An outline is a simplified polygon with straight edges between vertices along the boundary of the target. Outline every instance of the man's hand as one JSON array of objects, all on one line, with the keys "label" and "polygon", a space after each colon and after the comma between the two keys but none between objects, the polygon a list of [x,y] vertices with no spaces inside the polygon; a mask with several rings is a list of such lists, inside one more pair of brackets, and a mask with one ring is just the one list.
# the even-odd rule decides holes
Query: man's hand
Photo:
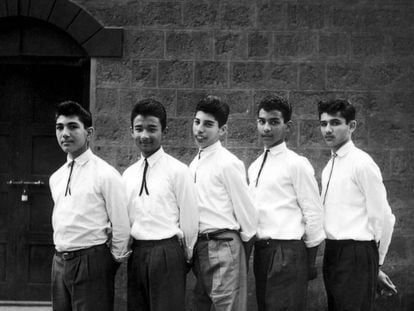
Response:
[{"label": "man's hand", "polygon": [[377,291],[379,295],[389,297],[397,294],[397,290],[396,286],[392,283],[391,279],[380,269],[378,275],[378,279]]}]

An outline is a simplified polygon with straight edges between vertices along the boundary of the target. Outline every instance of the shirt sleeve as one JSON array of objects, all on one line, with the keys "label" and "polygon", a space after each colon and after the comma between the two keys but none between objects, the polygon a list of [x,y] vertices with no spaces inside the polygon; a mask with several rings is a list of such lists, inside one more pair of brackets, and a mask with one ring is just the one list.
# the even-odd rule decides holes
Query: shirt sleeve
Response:
[{"label": "shirt sleeve", "polygon": [[130,225],[127,208],[126,192],[120,175],[116,171],[106,174],[102,179],[101,189],[106,205],[107,213],[112,226],[112,235],[110,243],[111,252],[116,261],[124,261],[131,253],[129,249]]},{"label": "shirt sleeve", "polygon": [[235,161],[226,163],[222,169],[222,173],[225,186],[228,192],[233,205],[236,218],[241,227],[241,231],[240,233],[242,241],[248,241],[256,234],[258,222],[258,215],[251,198],[248,189],[244,164],[240,161]]},{"label": "shirt sleeve", "polygon": [[298,202],[303,214],[305,225],[305,229],[304,242],[308,248],[314,247],[320,244],[325,239],[325,235],[323,225],[323,209],[317,183],[314,174],[314,170],[309,161],[303,158],[290,167],[293,171],[291,175],[293,184],[297,197]]},{"label": "shirt sleeve", "polygon": [[174,182],[175,192],[179,209],[180,217],[179,221],[181,230],[183,231],[184,237],[183,242],[187,261],[190,261],[193,255],[193,249],[197,239],[198,233],[199,215],[197,202],[196,191],[189,169],[186,166],[185,169],[181,170],[176,174]]},{"label": "shirt sleeve", "polygon": [[382,178],[380,170],[374,161],[361,161],[357,168],[357,173],[356,171],[358,185],[365,195],[366,205],[369,224],[373,231],[374,232],[375,240],[379,245],[379,264],[382,265],[390,244],[394,226],[395,218],[388,203],[386,191]]}]

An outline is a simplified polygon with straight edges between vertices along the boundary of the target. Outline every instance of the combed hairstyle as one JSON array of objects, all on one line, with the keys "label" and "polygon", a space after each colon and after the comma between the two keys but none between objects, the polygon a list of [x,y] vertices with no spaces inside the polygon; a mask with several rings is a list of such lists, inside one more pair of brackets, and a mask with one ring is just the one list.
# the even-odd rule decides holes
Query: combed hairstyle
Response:
[{"label": "combed hairstyle", "polygon": [[227,123],[228,118],[230,110],[228,104],[220,99],[218,96],[209,95],[199,101],[197,105],[195,111],[195,115],[199,111],[213,115],[217,121],[220,128]]},{"label": "combed hairstyle", "polygon": [[269,112],[273,110],[277,110],[281,112],[283,119],[285,123],[291,120],[292,110],[292,108],[290,104],[286,98],[280,96],[274,95],[270,96],[268,96],[261,100],[258,105],[257,110],[257,116],[258,116],[261,109],[266,110],[264,111]]},{"label": "combed hairstyle", "polygon": [[151,98],[149,98],[138,101],[133,108],[131,114],[131,125],[133,128],[133,123],[136,116],[141,115],[144,117],[150,116],[157,117],[161,123],[162,131],[166,130],[167,122],[167,117],[165,107],[158,101]]},{"label": "combed hairstyle", "polygon": [[69,100],[57,104],[56,106],[55,119],[56,120],[61,116],[67,116],[65,117],[73,116],[77,116],[79,119],[83,124],[85,128],[88,128],[92,126],[92,116],[90,112],[86,109],[84,108],[78,103],[74,101]]},{"label": "combed hairstyle", "polygon": [[318,104],[318,108],[319,120],[323,112],[332,115],[334,115],[339,112],[341,116],[345,119],[347,124],[351,121],[356,119],[356,112],[355,108],[350,101],[349,101],[345,99],[332,99],[334,100],[320,101]]}]

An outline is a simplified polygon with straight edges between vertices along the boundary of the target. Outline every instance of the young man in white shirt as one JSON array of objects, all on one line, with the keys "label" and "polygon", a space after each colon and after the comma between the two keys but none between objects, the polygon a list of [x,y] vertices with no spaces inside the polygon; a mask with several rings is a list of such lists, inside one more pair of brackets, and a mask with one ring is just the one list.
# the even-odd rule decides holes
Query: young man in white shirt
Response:
[{"label": "young man in white shirt", "polygon": [[222,146],[219,138],[226,134],[229,111],[228,105],[215,96],[208,96],[200,101],[196,107],[193,125],[193,132],[199,152],[190,165],[197,191],[200,216],[198,242],[195,250],[194,271],[197,278],[194,301],[196,311],[208,311],[212,308],[216,311],[246,311],[247,286],[247,272],[248,258],[246,258],[243,242],[250,242],[256,233],[257,219],[257,214],[248,192],[244,163]]},{"label": "young man in white shirt", "polygon": [[329,311],[338,310],[361,310],[368,311],[373,310],[377,280],[395,291],[395,287],[379,268],[383,264],[391,239],[395,218],[387,201],[387,197],[380,170],[371,157],[365,152],[355,146],[352,141],[352,135],[356,128],[357,123],[355,118],[356,112],[352,104],[346,100],[337,99],[318,103],[318,109],[321,133],[326,143],[330,148],[332,156],[322,173],[322,197],[324,209],[324,226],[327,237],[326,241],[323,267],[325,287],[327,294]]},{"label": "young man in white shirt", "polygon": [[128,262],[128,310],[139,311],[177,311],[185,309],[185,295],[186,275],[193,253],[193,247],[197,239],[198,227],[198,211],[194,184],[188,166],[166,153],[162,147],[162,139],[167,130],[166,123],[167,116],[164,106],[158,101],[151,99],[145,99],[138,102],[134,107],[131,113],[131,133],[136,145],[141,153],[141,158],[123,173],[123,177],[126,187],[129,213],[132,226],[131,235],[133,239],[132,248],[133,252]]},{"label": "young man in white shirt", "polygon": [[80,310],[84,311],[97,310],[113,310],[114,296],[114,280],[118,264],[127,258],[130,252],[128,246],[130,229],[124,189],[120,174],[110,165],[92,153],[89,147],[89,141],[93,133],[92,120],[91,114],[76,102],[69,101],[58,104],[56,115],[56,132],[57,140],[62,149],[67,155],[67,162],[50,177],[50,187],[54,205],[52,216],[53,236],[56,252],[53,258],[52,271],[52,305],[54,311]]},{"label": "young man in white shirt", "polygon": [[325,236],[323,229],[323,212],[313,168],[308,160],[287,148],[285,140],[292,127],[291,115],[292,111],[291,106],[285,98],[277,96],[271,96],[263,99],[259,104],[257,110],[257,125],[258,133],[264,145],[264,153],[257,158],[250,166],[248,172],[250,184],[249,188],[259,215],[259,223],[256,238],[254,256],[254,271],[256,282],[256,295],[259,311],[272,310],[306,310],[306,301],[308,280],[316,277],[315,259],[318,246],[324,240]]}]

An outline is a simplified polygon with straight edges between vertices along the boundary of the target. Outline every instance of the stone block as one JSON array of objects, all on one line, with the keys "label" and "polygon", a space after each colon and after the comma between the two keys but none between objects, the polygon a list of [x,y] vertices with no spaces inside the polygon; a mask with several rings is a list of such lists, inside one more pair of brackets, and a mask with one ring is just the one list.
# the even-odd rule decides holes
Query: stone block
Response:
[{"label": "stone block", "polygon": [[317,104],[321,101],[325,101],[337,98],[345,98],[344,93],[338,92],[316,91],[290,91],[289,102],[291,103],[294,117],[300,117],[303,119],[319,120],[318,115]]},{"label": "stone block", "polygon": [[126,85],[130,84],[131,78],[131,70],[129,64],[127,60],[111,59],[98,59],[96,66],[96,82],[97,86],[106,85]]},{"label": "stone block", "polygon": [[384,36],[380,35],[355,34],[351,37],[352,55],[353,58],[370,57],[370,58],[375,57],[379,57],[383,56],[384,52]]},{"label": "stone block", "polygon": [[157,81],[157,61],[147,61],[143,60],[141,61],[132,61],[132,67],[131,65],[132,75],[132,82],[134,86],[141,87],[156,87]]},{"label": "stone block", "polygon": [[231,82],[230,80],[231,87],[263,87],[265,84],[265,63],[253,62],[245,63],[239,62],[235,62],[231,64]]},{"label": "stone block", "polygon": [[357,89],[363,89],[363,79],[362,64],[354,63],[334,63],[332,64],[327,64],[327,75],[326,80],[327,89],[331,90]]},{"label": "stone block", "polygon": [[92,36],[104,27],[93,17],[87,12],[82,10],[69,25],[65,31],[72,36],[78,43],[82,44],[88,40]]},{"label": "stone block", "polygon": [[325,10],[326,6],[319,4],[288,4],[287,9],[287,22],[288,28],[296,29],[300,28],[315,29],[320,29],[324,27],[325,17]]},{"label": "stone block", "polygon": [[86,0],[87,1],[83,4],[88,7],[88,11],[92,14],[104,24],[114,26],[120,27],[131,26],[136,27],[141,25],[141,15],[140,17],[141,7],[140,2],[136,1],[124,1],[120,2],[110,1],[103,1],[99,3]]},{"label": "stone block", "polygon": [[254,20],[255,8],[254,4],[248,1],[243,2],[224,2],[221,6],[221,27],[227,29],[246,29],[253,28],[254,24]]},{"label": "stone block", "polygon": [[[131,135],[129,137],[129,141],[130,141],[129,145],[117,147],[115,152],[116,156],[116,166],[118,170],[122,173],[130,166],[134,163],[139,160],[140,156],[140,152],[137,147],[136,147]],[[118,285],[116,282],[115,286],[119,286],[119,288],[122,288],[122,286],[126,287],[126,283],[119,282]],[[123,281],[125,276],[121,275]]]},{"label": "stone block", "polygon": [[110,144],[123,144],[129,141],[130,137],[129,124],[126,120],[121,120],[115,115],[101,114],[97,114],[94,121],[95,127],[95,135],[97,144],[103,145]]},{"label": "stone block", "polygon": [[237,32],[221,31],[217,31],[214,36],[215,58],[220,59],[229,59],[233,60],[246,59],[247,57],[247,41],[246,37],[247,37],[245,33]]},{"label": "stone block", "polygon": [[320,63],[315,63],[311,64],[301,64],[299,68],[299,88],[302,90],[322,90],[326,89],[325,84],[325,65]]},{"label": "stone block", "polygon": [[386,261],[387,265],[411,265],[414,261],[414,240],[404,235],[394,234],[391,243],[386,257]]},{"label": "stone block", "polygon": [[181,32],[171,32],[167,33],[166,38],[166,57],[169,58],[182,59],[186,60],[193,59],[212,59],[213,49],[212,36],[207,32],[196,31],[186,32]]},{"label": "stone block", "polygon": [[369,89],[388,90],[405,89],[411,91],[414,83],[414,68],[412,64],[396,63],[376,63],[372,64],[368,64],[364,69],[364,83]]},{"label": "stone block", "polygon": [[95,109],[97,113],[106,113],[114,115],[116,115],[118,112],[119,103],[118,98],[118,92],[116,89],[106,88],[97,88],[96,91],[96,98]]},{"label": "stone block", "polygon": [[214,0],[212,1],[203,1],[199,2],[191,1],[187,1],[183,3],[183,15],[184,25],[186,28],[190,28],[209,27],[207,28],[216,27],[219,25],[219,1]]},{"label": "stone block", "polygon": [[317,38],[316,34],[312,33],[286,33],[282,34],[275,34],[274,45],[274,58],[277,59],[283,57],[287,57],[291,58],[300,59],[316,58],[317,54]]},{"label": "stone block", "polygon": [[142,4],[142,7],[140,17],[142,21],[142,25],[147,26],[161,26],[176,27],[181,25],[181,4],[176,2],[148,2]]},{"label": "stone block", "polygon": [[338,57],[345,58],[349,56],[350,52],[350,40],[348,34],[344,33],[321,33],[319,36],[319,57]]},{"label": "stone block", "polygon": [[[391,167],[390,172],[391,170],[392,177],[400,179],[405,178],[413,178],[414,174],[414,156],[412,152],[408,150],[401,151],[397,150],[391,150]],[[412,148],[414,144],[413,144],[411,139],[411,144],[407,146]]]},{"label": "stone block", "polygon": [[268,32],[253,32],[248,34],[248,58],[251,59],[270,60],[273,43],[272,33]]},{"label": "stone block", "polygon": [[414,40],[412,40],[413,36],[412,34],[410,35],[401,35],[393,36],[391,39],[391,49],[392,55],[400,57],[404,57],[406,56],[408,57],[413,55],[414,47]]},{"label": "stone block", "polygon": [[[47,21],[52,9],[54,6],[54,0],[38,0],[37,2],[36,0],[36,5],[30,5],[30,2],[28,6],[30,10],[29,16],[34,18],[44,20],[42,21]],[[26,1],[21,1],[20,6],[21,14],[23,7],[23,3]]]},{"label": "stone block", "polygon": [[195,88],[224,88],[228,86],[228,65],[224,62],[219,62],[206,61],[202,62],[196,62],[195,67]]},{"label": "stone block", "polygon": [[247,119],[231,118],[228,122],[228,127],[227,142],[226,146],[231,147],[241,147],[239,146],[248,147],[258,147],[258,136],[256,126],[256,122],[252,119]]},{"label": "stone block", "polygon": [[368,121],[369,141],[369,147],[374,148],[384,148],[385,145],[387,149],[388,148],[400,148],[403,146],[412,146],[412,142],[414,137],[414,132],[409,124],[403,120],[383,118],[369,118]]},{"label": "stone block", "polygon": [[160,61],[158,70],[159,84],[160,87],[171,87],[184,88],[193,87],[193,63],[188,61],[178,61],[174,60],[172,61]]},{"label": "stone block", "polygon": [[320,148],[324,146],[324,143],[322,135],[320,131],[319,122],[316,118],[315,120],[297,120],[295,121],[297,125],[299,134],[299,138],[298,145],[302,148],[307,148],[311,147]]},{"label": "stone block", "polygon": [[119,99],[120,97],[119,104],[119,110],[121,114],[125,115],[129,115],[134,105],[135,105],[138,100],[142,98],[141,93],[141,91],[136,89],[121,89],[119,92]]},{"label": "stone block", "polygon": [[152,30],[145,30],[125,29],[125,56],[133,58],[143,58],[162,59],[164,56],[164,34],[162,31]]},{"label": "stone block", "polygon": [[192,119],[186,118],[168,118],[167,122],[168,128],[167,134],[163,138],[163,143],[166,145],[175,147],[178,146],[192,146]]},{"label": "stone block", "polygon": [[6,1],[1,1],[0,4],[0,17],[6,17],[8,14],[7,9],[7,5]]},{"label": "stone block", "polygon": [[296,64],[292,63],[268,63],[266,70],[266,78],[264,82],[264,86],[271,89],[280,90],[285,90],[296,89],[298,85],[297,80],[298,82],[298,69]]},{"label": "stone block", "polygon": [[184,116],[193,117],[194,115],[196,106],[201,99],[210,94],[210,93],[205,90],[178,90],[177,93],[177,116]]},{"label": "stone block", "polygon": [[258,29],[273,30],[271,31],[278,30],[282,30],[286,28],[287,20],[286,6],[282,3],[269,0],[265,1],[258,1],[257,8],[257,25]]},{"label": "stone block", "polygon": [[368,150],[367,148],[363,147],[362,149],[366,151],[373,159],[378,166],[381,172],[384,181],[390,178],[391,174],[390,156],[391,152],[388,150],[380,149]]}]

